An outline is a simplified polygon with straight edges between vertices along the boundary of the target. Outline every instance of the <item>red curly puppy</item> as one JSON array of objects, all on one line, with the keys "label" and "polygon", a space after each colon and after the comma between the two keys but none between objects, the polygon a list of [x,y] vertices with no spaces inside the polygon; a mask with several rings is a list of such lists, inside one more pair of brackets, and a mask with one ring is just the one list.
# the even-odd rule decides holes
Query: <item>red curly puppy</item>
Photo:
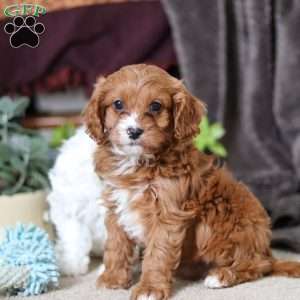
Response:
[{"label": "red curly puppy", "polygon": [[193,145],[193,138],[198,132],[198,125],[205,111],[203,103],[190,94],[181,82],[157,67],[146,65],[133,65],[122,68],[105,79],[101,78],[96,85],[92,98],[85,111],[85,120],[88,132],[99,145],[95,155],[95,170],[106,184],[106,189],[102,196],[103,201],[107,208],[106,223],[108,235],[104,257],[104,267],[97,284],[110,288],[128,288],[131,283],[131,269],[133,261],[134,246],[137,244],[145,246],[140,282],[133,288],[131,299],[146,300],[168,299],[171,291],[172,276],[175,272],[192,279],[203,264],[208,270],[204,283],[208,288],[221,288],[256,279],[269,274],[300,277],[300,263],[276,261],[271,255],[270,246],[271,231],[268,216],[256,197],[241,183],[235,181],[227,170],[216,166],[213,158],[197,151]]}]

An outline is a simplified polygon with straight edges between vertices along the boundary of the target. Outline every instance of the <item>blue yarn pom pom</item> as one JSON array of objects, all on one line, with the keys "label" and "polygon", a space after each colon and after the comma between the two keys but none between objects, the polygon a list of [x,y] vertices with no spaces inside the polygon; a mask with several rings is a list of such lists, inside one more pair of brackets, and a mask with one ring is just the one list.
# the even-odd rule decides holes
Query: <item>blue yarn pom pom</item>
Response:
[{"label": "blue yarn pom pom", "polygon": [[59,277],[58,267],[57,267],[54,249],[50,241],[46,232],[34,225],[25,225],[19,224],[14,228],[7,228],[5,232],[5,237],[0,246],[0,259],[6,264],[12,266],[26,266],[30,270],[28,279],[24,287],[17,292],[24,296],[36,295],[47,291],[49,286],[57,286]]}]

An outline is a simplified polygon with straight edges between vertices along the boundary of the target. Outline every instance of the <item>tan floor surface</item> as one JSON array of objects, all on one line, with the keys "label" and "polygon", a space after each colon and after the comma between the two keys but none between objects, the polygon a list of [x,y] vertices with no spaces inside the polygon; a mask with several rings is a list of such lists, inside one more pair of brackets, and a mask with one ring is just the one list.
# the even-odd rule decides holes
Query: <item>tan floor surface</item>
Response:
[{"label": "tan floor surface", "polygon": [[[172,298],[174,300],[222,300],[300,300],[300,279],[296,279],[280,277],[268,277],[252,282],[243,284],[230,288],[215,290],[211,290],[204,287],[201,281],[192,283],[190,282],[176,281]],[[84,276],[75,278],[62,278],[60,288],[39,296],[26,298],[29,300],[125,300],[129,299],[130,291],[120,290],[110,290],[104,289],[96,290],[95,285],[95,280],[97,276],[97,269],[94,268],[90,273]],[[287,259],[300,260],[300,253],[298,255],[286,252],[280,252],[276,251],[275,256]],[[20,300],[25,298],[15,297],[12,300]],[[5,297],[0,297],[0,299],[5,299]]]}]

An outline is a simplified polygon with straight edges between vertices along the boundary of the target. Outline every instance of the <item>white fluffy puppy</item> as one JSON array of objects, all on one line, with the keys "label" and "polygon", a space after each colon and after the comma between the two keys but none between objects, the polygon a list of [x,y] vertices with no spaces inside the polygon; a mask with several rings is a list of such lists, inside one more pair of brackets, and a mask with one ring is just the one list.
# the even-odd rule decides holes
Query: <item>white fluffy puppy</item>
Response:
[{"label": "white fluffy puppy", "polygon": [[106,236],[106,232],[104,222],[105,208],[99,205],[98,201],[102,192],[103,184],[95,173],[93,163],[93,154],[96,148],[96,144],[85,132],[85,128],[80,128],[73,137],[66,141],[60,150],[60,153],[53,168],[49,174],[52,190],[48,197],[48,202],[50,206],[50,218],[56,227],[57,235],[57,240],[56,247],[57,257],[61,272],[66,275],[77,275],[87,273],[90,260],[90,254],[102,255]]}]

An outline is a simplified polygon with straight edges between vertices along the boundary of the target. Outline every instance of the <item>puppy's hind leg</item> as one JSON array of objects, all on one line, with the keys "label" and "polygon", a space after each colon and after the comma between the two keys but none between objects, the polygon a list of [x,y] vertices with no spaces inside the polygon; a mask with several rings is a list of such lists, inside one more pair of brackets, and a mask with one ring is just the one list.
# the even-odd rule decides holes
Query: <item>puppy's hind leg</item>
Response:
[{"label": "puppy's hind leg", "polygon": [[57,228],[58,240],[56,246],[56,253],[59,267],[61,272],[65,275],[72,275],[72,276],[84,274],[88,271],[88,268],[90,260],[89,255],[92,248],[92,238],[91,233],[87,225],[79,222],[76,218],[72,218],[66,220],[63,225],[62,225]]},{"label": "puppy's hind leg", "polygon": [[229,266],[225,266],[213,268],[208,274],[204,281],[204,285],[209,288],[221,288],[228,287],[242,283],[248,281],[252,281],[272,272],[272,263],[270,259],[259,259],[261,258],[253,259],[249,258],[248,260],[244,261],[237,261],[233,263]]}]

